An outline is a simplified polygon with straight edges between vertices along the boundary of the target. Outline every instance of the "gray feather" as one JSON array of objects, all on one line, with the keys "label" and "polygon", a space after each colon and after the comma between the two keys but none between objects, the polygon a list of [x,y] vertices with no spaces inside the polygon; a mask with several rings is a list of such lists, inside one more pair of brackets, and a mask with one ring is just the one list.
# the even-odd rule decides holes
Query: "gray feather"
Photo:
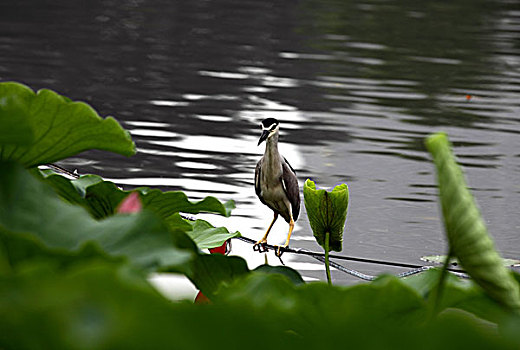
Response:
[{"label": "gray feather", "polygon": [[282,177],[283,185],[290,202],[291,203],[293,220],[296,221],[299,215],[301,202],[300,198],[300,194],[298,182],[295,171],[285,159],[282,165],[283,172]]}]

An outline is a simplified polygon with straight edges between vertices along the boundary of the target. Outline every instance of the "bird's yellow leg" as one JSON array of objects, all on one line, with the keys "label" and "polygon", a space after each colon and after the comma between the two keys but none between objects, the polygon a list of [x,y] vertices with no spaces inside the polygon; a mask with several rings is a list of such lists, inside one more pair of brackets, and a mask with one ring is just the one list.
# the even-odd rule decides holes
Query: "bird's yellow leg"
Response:
[{"label": "bird's yellow leg", "polygon": [[[256,251],[257,249],[257,248],[254,247],[258,247],[262,244],[263,244],[267,243],[267,239],[268,235],[274,224],[277,219],[278,215],[276,212],[272,221],[263,237],[253,245],[253,247]],[[260,249],[258,249],[259,250],[260,252]]]},{"label": "bird's yellow leg", "polygon": [[289,244],[289,243],[295,224],[293,219],[292,216],[291,216],[289,224],[289,230],[288,235],[286,241],[284,245],[278,247],[276,252],[276,256],[280,257],[282,253],[281,250],[282,248],[286,248]]}]

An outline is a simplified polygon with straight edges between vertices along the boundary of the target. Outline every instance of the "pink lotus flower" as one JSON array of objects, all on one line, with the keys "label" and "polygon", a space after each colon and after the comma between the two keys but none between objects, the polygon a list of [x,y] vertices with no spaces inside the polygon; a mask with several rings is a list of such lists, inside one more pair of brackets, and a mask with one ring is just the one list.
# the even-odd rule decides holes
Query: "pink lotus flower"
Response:
[{"label": "pink lotus flower", "polygon": [[141,211],[142,209],[142,205],[138,192],[131,192],[127,197],[122,200],[118,207],[116,211],[118,213],[136,213]]}]

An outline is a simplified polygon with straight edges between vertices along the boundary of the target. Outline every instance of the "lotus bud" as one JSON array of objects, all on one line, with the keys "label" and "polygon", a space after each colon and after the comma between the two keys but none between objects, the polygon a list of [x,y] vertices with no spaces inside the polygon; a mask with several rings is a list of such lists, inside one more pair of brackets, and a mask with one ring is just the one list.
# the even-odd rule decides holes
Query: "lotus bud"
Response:
[{"label": "lotus bud", "polygon": [[332,191],[328,192],[323,189],[316,189],[315,183],[308,178],[304,185],[303,191],[304,195],[304,201],[310,225],[317,242],[326,250],[326,237],[328,232],[329,239],[328,246],[330,250],[338,251],[342,250],[343,233],[345,228],[349,198],[349,192],[347,184],[341,184],[335,187]]}]

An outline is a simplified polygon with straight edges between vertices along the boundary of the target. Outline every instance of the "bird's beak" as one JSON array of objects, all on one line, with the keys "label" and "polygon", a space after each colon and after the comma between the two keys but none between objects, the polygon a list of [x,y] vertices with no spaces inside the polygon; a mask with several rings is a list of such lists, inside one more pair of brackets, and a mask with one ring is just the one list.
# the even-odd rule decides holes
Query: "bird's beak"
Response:
[{"label": "bird's beak", "polygon": [[258,145],[259,145],[264,141],[266,140],[269,135],[269,131],[268,130],[264,130],[263,129],[262,134],[259,140]]}]

